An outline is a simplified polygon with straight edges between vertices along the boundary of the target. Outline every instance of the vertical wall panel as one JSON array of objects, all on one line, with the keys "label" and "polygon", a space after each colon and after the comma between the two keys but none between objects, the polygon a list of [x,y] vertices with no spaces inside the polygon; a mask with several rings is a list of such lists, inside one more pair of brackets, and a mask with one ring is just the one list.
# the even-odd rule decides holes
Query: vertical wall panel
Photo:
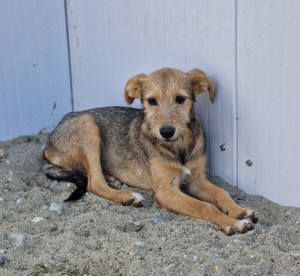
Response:
[{"label": "vertical wall panel", "polygon": [[58,0],[45,1],[35,0],[24,1],[20,0],[2,0],[0,4],[0,30],[1,38],[0,49],[1,53],[0,62],[0,139],[7,139],[22,134],[30,134],[35,133],[44,128],[51,129],[63,114],[71,110],[71,97],[68,62],[64,1]]},{"label": "vertical wall panel", "polygon": [[[176,0],[155,0],[151,1],[143,0],[114,0],[104,1],[92,0],[88,1],[72,0],[67,1],[71,51],[73,87],[75,109],[79,110],[96,106],[119,105],[124,105],[123,92],[123,86],[128,78],[140,72],[150,72],[161,67],[175,67],[186,71],[195,67],[200,67],[216,80],[218,87],[218,96],[216,101],[212,106],[208,101],[208,95],[199,96],[197,107],[205,126],[207,135],[210,131],[211,172],[217,174],[234,184],[233,135],[233,119],[234,77],[234,1],[228,1],[190,0],[186,1]],[[218,146],[225,144],[227,150],[222,152]]]},{"label": "vertical wall panel", "polygon": [[[300,129],[299,124],[300,108],[300,83],[299,79],[300,73],[300,37],[299,33],[300,27],[299,13],[300,9],[300,2],[296,0],[287,1],[281,0],[252,1],[254,0],[238,1],[238,111],[239,115],[238,134],[239,147],[238,152],[239,186],[248,192],[263,195],[281,204],[300,206],[300,189],[298,172],[300,151]],[[254,163],[250,168],[246,164],[247,159]]]}]

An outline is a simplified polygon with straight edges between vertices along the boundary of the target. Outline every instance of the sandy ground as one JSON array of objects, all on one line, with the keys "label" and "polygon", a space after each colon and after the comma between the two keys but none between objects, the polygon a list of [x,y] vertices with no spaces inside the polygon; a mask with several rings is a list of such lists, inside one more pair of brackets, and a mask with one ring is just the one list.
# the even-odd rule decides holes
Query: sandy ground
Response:
[{"label": "sandy ground", "polygon": [[36,275],[48,273],[54,275],[225,275],[300,275],[300,209],[277,205],[260,196],[250,196],[216,178],[212,178],[213,182],[229,191],[236,201],[259,211],[261,218],[254,231],[241,235],[226,236],[210,223],[174,214],[159,207],[153,200],[152,193],[141,191],[146,199],[145,206],[140,208],[118,206],[104,199],[88,194],[76,203],[62,203],[74,186],[69,183],[58,183],[45,177],[42,172],[41,152],[47,137],[43,135],[20,137],[7,142],[0,142],[0,149],[4,149],[4,155],[0,161],[0,275]]}]

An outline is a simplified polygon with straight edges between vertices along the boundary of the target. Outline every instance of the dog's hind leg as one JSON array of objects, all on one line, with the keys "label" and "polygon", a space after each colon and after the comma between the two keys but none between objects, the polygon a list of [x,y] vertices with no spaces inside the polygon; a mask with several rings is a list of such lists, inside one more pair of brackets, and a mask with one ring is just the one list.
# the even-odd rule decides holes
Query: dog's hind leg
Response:
[{"label": "dog's hind leg", "polygon": [[87,149],[86,158],[84,167],[86,168],[88,179],[88,191],[95,194],[100,196],[111,200],[124,205],[139,205],[143,198],[140,194],[135,193],[131,193],[127,191],[123,190],[117,190],[110,187],[104,177],[101,166],[99,157],[96,151],[91,150]]},{"label": "dog's hind leg", "polygon": [[[114,189],[108,186],[103,174],[100,159],[101,150],[100,147],[101,143],[100,130],[94,118],[88,114],[85,114],[70,118],[62,122],[49,138],[49,141],[44,152],[44,157],[53,164],[64,169],[62,172],[78,170],[83,171],[87,179],[87,191],[95,194],[123,205],[140,205],[143,198],[140,194],[128,192],[128,191]],[[79,182],[81,183],[83,179],[81,178]]]}]

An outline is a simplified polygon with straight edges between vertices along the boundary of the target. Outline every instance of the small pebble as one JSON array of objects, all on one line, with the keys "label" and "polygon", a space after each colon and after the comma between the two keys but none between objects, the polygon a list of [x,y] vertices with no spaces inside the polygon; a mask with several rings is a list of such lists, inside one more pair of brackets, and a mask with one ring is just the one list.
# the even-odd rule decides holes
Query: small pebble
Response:
[{"label": "small pebble", "polygon": [[293,251],[292,250],[291,255],[295,257],[300,257],[300,250],[294,250],[296,251]]},{"label": "small pebble", "polygon": [[114,204],[108,203],[108,205],[104,207],[106,209],[104,210],[111,211],[115,210],[116,206]]},{"label": "small pebble", "polygon": [[128,187],[128,185],[124,184],[122,184],[121,187],[121,189],[127,189]]},{"label": "small pebble", "polygon": [[143,227],[143,224],[140,222],[134,222],[131,221],[127,222],[123,225],[121,227],[122,231],[127,232],[136,232],[140,231]]},{"label": "small pebble", "polygon": [[0,255],[0,267],[4,266],[6,262],[6,258],[4,256]]},{"label": "small pebble", "polygon": [[197,255],[194,255],[193,258],[193,262],[197,262],[199,258]]},{"label": "small pebble", "polygon": [[292,216],[292,212],[289,210],[288,212],[287,210],[285,214],[287,214],[285,215],[289,217]]},{"label": "small pebble", "polygon": [[91,234],[90,230],[86,230],[83,232],[83,236],[86,237],[90,237],[91,235]]},{"label": "small pebble", "polygon": [[34,217],[32,220],[33,223],[37,223],[44,220],[44,218],[42,217]]},{"label": "small pebble", "polygon": [[4,199],[0,197],[0,202],[3,201],[4,201]]},{"label": "small pebble", "polygon": [[52,269],[55,265],[55,262],[52,260],[45,260],[47,261],[43,261],[37,264],[37,266],[45,269],[48,270]]},{"label": "small pebble", "polygon": [[171,264],[167,266],[164,268],[165,273],[166,272],[173,272],[175,268],[175,264]]},{"label": "small pebble", "polygon": [[63,208],[61,204],[53,203],[52,203],[49,209],[50,209],[50,211],[54,212],[59,215],[63,212],[62,211]]},{"label": "small pebble", "polygon": [[215,260],[216,260],[220,259],[220,255],[218,254],[214,254],[212,259]]},{"label": "small pebble", "polygon": [[18,205],[22,203],[24,200],[25,199],[21,197],[16,200],[16,204],[18,204]]},{"label": "small pebble", "polygon": [[135,244],[140,247],[144,247],[145,243],[142,241],[136,241]]},{"label": "small pebble", "polygon": [[58,226],[56,225],[55,225],[50,228],[50,232],[56,232],[58,230]]},{"label": "small pebble", "polygon": [[221,267],[217,265],[215,267],[215,273],[219,273],[221,269]]},{"label": "small pebble", "polygon": [[50,189],[55,190],[57,185],[59,182],[55,180],[55,181],[52,182],[49,186]]},{"label": "small pebble", "polygon": [[156,223],[163,223],[166,219],[164,216],[160,215],[156,216],[153,218],[154,219],[152,220]]},{"label": "small pebble", "polygon": [[26,244],[26,235],[21,233],[12,233],[7,236],[7,240],[11,243],[10,244],[16,247],[23,248],[25,248]]},{"label": "small pebble", "polygon": [[0,149],[0,159],[4,158],[5,154],[4,150],[2,149]]},{"label": "small pebble", "polygon": [[71,185],[70,183],[64,182],[53,181],[49,186],[49,187],[52,191],[59,192],[67,190]]},{"label": "small pebble", "polygon": [[13,172],[11,171],[9,171],[8,177],[6,181],[6,182],[10,183],[12,181],[13,177]]}]

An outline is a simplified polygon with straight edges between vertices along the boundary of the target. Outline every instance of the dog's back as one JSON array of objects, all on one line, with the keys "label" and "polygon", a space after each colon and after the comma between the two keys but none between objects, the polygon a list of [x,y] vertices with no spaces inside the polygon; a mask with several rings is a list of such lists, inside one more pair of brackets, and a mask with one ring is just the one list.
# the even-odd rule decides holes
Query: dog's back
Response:
[{"label": "dog's back", "polygon": [[62,133],[68,130],[69,124],[73,124],[73,119],[85,114],[91,115],[95,119],[97,124],[101,130],[100,134],[101,136],[101,143],[110,144],[113,140],[113,142],[117,142],[120,146],[125,145],[128,151],[129,134],[129,130],[131,125],[135,120],[135,125],[141,124],[143,120],[144,114],[142,110],[134,108],[126,107],[117,107],[109,107],[97,108],[81,111],[75,112],[71,112],[65,115],[61,121],[58,125],[53,131],[50,135],[49,140],[50,141],[57,138],[57,135],[66,135]]}]

